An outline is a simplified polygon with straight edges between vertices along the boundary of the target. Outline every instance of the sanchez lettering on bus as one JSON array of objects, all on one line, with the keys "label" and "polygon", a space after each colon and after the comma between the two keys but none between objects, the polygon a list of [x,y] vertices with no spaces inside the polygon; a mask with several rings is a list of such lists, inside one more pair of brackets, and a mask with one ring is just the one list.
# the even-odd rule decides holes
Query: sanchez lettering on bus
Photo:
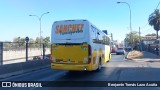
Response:
[{"label": "sanchez lettering on bus", "polygon": [[57,25],[56,28],[56,34],[67,34],[78,33],[83,32],[83,30],[84,24],[68,24],[66,25]]}]

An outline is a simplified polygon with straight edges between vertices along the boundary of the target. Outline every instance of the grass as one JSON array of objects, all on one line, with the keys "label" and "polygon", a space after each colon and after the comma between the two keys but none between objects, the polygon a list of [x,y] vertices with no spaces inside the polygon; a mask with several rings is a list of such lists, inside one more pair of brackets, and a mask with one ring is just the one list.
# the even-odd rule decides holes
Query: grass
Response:
[{"label": "grass", "polygon": [[144,57],[143,53],[139,51],[134,50],[130,52],[129,52],[127,56],[128,59],[140,59]]}]

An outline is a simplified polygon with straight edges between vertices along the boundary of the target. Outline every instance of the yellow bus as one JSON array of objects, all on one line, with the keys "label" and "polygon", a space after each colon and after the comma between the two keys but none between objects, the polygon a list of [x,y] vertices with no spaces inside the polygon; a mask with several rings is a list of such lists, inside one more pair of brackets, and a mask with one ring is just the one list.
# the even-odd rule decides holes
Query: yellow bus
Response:
[{"label": "yellow bus", "polygon": [[96,27],[87,20],[66,20],[62,21],[55,21],[52,26],[51,37],[51,59],[50,57],[51,63],[51,68],[53,69],[60,70],[87,71],[100,70],[103,64],[107,62],[108,62],[111,57],[110,50],[110,45],[109,47],[110,42],[110,38],[103,32]]}]

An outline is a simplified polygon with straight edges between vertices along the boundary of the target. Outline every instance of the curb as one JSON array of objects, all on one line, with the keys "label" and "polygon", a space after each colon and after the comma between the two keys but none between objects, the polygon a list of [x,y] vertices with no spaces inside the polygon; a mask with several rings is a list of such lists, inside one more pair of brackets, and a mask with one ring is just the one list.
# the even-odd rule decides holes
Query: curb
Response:
[{"label": "curb", "polygon": [[156,60],[157,59],[147,59],[149,60],[145,59],[133,59],[133,61],[137,61],[150,62],[160,62],[160,59]]},{"label": "curb", "polygon": [[125,59],[130,60],[132,60],[128,58],[128,54],[131,52],[129,52],[125,55]]},{"label": "curb", "polygon": [[147,59],[143,58],[139,59],[129,59],[128,56],[131,51],[129,52],[125,55],[125,59],[128,60],[133,61],[137,62],[135,61],[148,62],[160,62],[160,59]]}]

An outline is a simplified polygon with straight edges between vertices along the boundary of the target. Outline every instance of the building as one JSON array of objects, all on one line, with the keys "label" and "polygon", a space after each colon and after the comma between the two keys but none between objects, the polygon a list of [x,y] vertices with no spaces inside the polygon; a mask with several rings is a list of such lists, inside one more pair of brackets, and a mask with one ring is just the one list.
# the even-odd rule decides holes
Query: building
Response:
[{"label": "building", "polygon": [[141,39],[141,46],[142,50],[145,50],[150,51],[148,50],[154,51],[152,50],[154,47],[154,43],[156,39],[156,36],[142,36]]}]

